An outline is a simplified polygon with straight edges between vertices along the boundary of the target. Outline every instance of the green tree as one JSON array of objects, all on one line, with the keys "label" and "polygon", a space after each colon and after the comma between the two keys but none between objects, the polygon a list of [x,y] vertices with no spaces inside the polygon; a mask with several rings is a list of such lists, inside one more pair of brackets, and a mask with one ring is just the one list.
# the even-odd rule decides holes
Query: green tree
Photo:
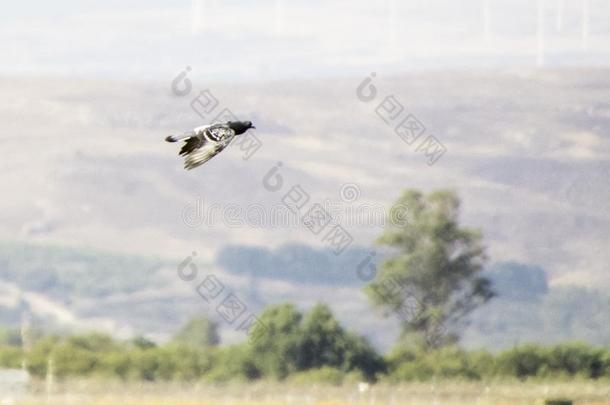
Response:
[{"label": "green tree", "polygon": [[189,321],[174,337],[173,342],[176,343],[197,348],[206,348],[211,346],[215,346],[219,343],[218,326],[216,323],[205,316],[196,316]]},{"label": "green tree", "polygon": [[216,349],[210,361],[210,369],[205,371],[204,380],[215,383],[233,380],[242,381],[253,380],[261,377],[262,373],[260,369],[260,365],[256,365],[257,358],[248,344],[240,344],[221,348]]},{"label": "green tree", "polygon": [[378,277],[364,289],[374,304],[397,314],[400,318],[404,341],[414,342],[426,348],[433,348],[459,340],[458,327],[464,323],[466,315],[493,296],[489,281],[480,275],[486,258],[479,231],[459,226],[458,220],[460,201],[454,192],[446,190],[437,191],[427,195],[415,190],[406,190],[390,211],[389,225],[377,242],[390,248],[391,256],[383,262]]},{"label": "green tree", "polygon": [[265,326],[265,332],[251,344],[250,349],[254,363],[262,375],[283,379],[289,374],[297,370],[301,337],[300,330],[302,315],[292,304],[281,304],[268,307],[260,316],[260,320]]},{"label": "green tree", "polygon": [[497,361],[500,374],[512,376],[524,380],[529,377],[536,376],[545,366],[547,359],[546,351],[542,348],[536,345],[529,344],[523,346],[510,349],[503,352],[498,356]]},{"label": "green tree", "polygon": [[383,361],[366,340],[346,331],[340,324],[326,305],[318,304],[309,312],[303,321],[299,351],[299,369],[303,370],[330,367],[339,369],[345,372],[360,370],[367,378],[372,379],[376,373],[384,369]]},{"label": "green tree", "polygon": [[76,348],[93,352],[108,352],[120,349],[120,344],[114,340],[111,336],[100,333],[87,333],[89,334],[71,336],[67,338],[66,343],[69,346]]},{"label": "green tree", "polygon": [[299,369],[319,368],[326,365],[338,368],[343,367],[346,347],[348,338],[347,334],[336,320],[327,306],[322,304],[318,304],[308,313],[303,323],[302,330],[302,335],[299,364]]},{"label": "green tree", "polygon": [[47,371],[48,361],[54,349],[60,345],[60,338],[56,336],[47,336],[39,340],[30,351],[30,352],[26,354],[28,371],[33,375],[39,378],[45,378]]},{"label": "green tree", "polygon": [[210,370],[212,366],[211,362],[212,352],[214,349],[207,348],[203,349],[190,346],[174,345],[168,345],[168,346],[156,349],[154,351],[159,363],[155,373],[155,379],[183,381],[192,381],[197,379]]},{"label": "green tree", "polygon": [[260,316],[260,320],[265,326],[265,332],[250,345],[248,361],[242,363],[248,365],[249,370],[246,376],[264,376],[281,379],[300,371],[330,368],[346,373],[354,371],[371,380],[380,372],[385,369],[385,362],[365,339],[349,332],[343,328],[327,306],[322,304],[315,305],[305,316],[291,304],[281,304],[268,307]]},{"label": "green tree", "polygon": [[557,374],[574,375],[578,374],[588,378],[599,378],[603,373],[603,351],[581,342],[572,342],[558,345],[552,348],[548,352],[548,367],[551,372]]},{"label": "green tree", "polygon": [[157,345],[154,341],[153,341],[143,336],[138,336],[131,341],[131,342],[134,347],[141,349],[152,349],[158,346]]}]

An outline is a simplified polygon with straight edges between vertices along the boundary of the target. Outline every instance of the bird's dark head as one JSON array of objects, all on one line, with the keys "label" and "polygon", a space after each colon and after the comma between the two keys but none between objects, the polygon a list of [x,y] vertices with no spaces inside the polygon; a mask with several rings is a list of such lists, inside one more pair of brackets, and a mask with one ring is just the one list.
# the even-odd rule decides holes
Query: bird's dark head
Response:
[{"label": "bird's dark head", "polygon": [[230,128],[234,130],[236,135],[239,135],[245,133],[248,129],[252,128],[255,129],[255,127],[252,123],[251,121],[229,121],[227,124]]}]

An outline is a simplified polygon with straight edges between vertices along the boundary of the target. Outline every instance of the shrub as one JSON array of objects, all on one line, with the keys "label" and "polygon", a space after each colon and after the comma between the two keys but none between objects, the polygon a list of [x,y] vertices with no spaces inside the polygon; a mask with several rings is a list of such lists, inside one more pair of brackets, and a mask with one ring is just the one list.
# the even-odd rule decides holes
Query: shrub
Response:
[{"label": "shrub", "polygon": [[23,358],[23,353],[21,349],[22,348],[10,346],[0,347],[0,368],[17,368],[21,367],[22,362]]},{"label": "shrub", "polygon": [[553,348],[549,349],[547,357],[548,367],[552,374],[580,375],[590,378],[599,378],[603,373],[603,362],[602,357],[603,353],[601,350],[595,349],[583,343],[569,343],[556,346]]},{"label": "shrub", "polygon": [[525,345],[527,346],[513,348],[500,354],[498,358],[498,372],[503,375],[512,376],[522,379],[537,375],[545,363],[545,357],[543,349],[534,345]]},{"label": "shrub", "polygon": [[305,385],[320,384],[328,384],[338,386],[342,384],[346,375],[342,370],[324,365],[323,367],[295,373],[287,380],[292,383]]}]

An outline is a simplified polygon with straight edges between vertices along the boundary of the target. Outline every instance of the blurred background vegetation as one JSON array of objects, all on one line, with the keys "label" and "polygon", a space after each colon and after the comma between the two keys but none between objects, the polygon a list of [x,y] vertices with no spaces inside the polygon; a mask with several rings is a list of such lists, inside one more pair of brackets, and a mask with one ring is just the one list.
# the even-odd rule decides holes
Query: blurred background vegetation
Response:
[{"label": "blurred background vegetation", "polygon": [[[323,383],[338,385],[348,382],[397,382],[448,379],[474,381],[496,379],[597,379],[610,378],[610,347],[594,342],[563,342],[555,345],[515,344],[508,348],[469,349],[463,345],[464,333],[473,322],[490,323],[493,316],[504,318],[505,328],[489,332],[510,334],[511,326],[540,328],[534,317],[530,325],[523,315],[527,309],[547,305],[559,310],[565,304],[571,310],[582,301],[592,302],[586,290],[560,290],[561,294],[551,294],[543,268],[512,263],[498,263],[488,266],[483,237],[479,231],[461,226],[459,222],[460,200],[452,190],[441,190],[425,194],[417,190],[406,190],[392,209],[409,206],[409,220],[394,215],[378,241],[383,258],[372,262],[368,276],[349,269],[356,278],[345,281],[349,285],[359,283],[372,305],[378,307],[383,315],[397,319],[401,329],[390,351],[382,352],[365,337],[345,326],[326,303],[317,303],[304,310],[291,301],[267,305],[258,313],[265,332],[247,342],[223,342],[220,323],[201,313],[187,320],[162,343],[143,334],[128,338],[100,332],[77,332],[71,328],[51,327],[35,316],[19,319],[20,328],[6,326],[0,334],[0,368],[26,368],[35,378],[96,378],[126,381],[201,381],[215,383],[234,381],[287,381],[299,384]],[[6,258],[0,266],[2,276],[24,290],[42,292],[65,303],[82,298],[98,300],[109,293],[130,294],[142,289],[163,287],[163,279],[156,276],[166,264],[160,260],[118,256],[99,257],[96,253],[5,244],[0,247]],[[244,255],[238,248],[226,248],[218,257],[231,272],[247,274],[251,279],[260,272],[271,278],[283,255],[250,248]],[[314,255],[314,264],[293,273],[285,270],[279,279],[311,286],[316,275],[330,260],[326,253],[317,255],[310,249],[305,253]],[[17,292],[13,312],[32,313],[34,298]],[[329,285],[339,284],[340,266],[330,272]],[[362,257],[353,250],[342,259],[346,263]],[[593,304],[604,307],[604,297],[599,295]],[[594,310],[592,316],[579,322],[595,322]],[[484,315],[495,304],[501,306]],[[296,257],[288,261],[303,264]]]},{"label": "blurred background vegetation", "polygon": [[32,346],[25,353],[19,330],[3,330],[0,339],[0,367],[19,368],[24,363],[33,376],[44,379],[49,372],[59,379],[87,377],[128,381],[206,381],[212,383],[235,381],[276,380],[307,384],[322,383],[337,385],[348,382],[373,381],[397,382],[452,379],[473,381],[499,379],[591,379],[610,378],[610,347],[598,347],[576,342],[550,346],[524,345],[495,353],[484,350],[469,351],[452,344],[433,350],[397,346],[385,356],[376,352],[366,340],[344,329],[325,305],[318,305],[305,314],[297,310],[290,303],[268,307],[261,316],[269,327],[269,332],[257,342],[221,346],[215,332],[216,324],[202,316],[194,319],[177,332],[174,339],[161,345],[141,337],[128,340],[119,340],[103,334],[57,335],[34,334]]}]

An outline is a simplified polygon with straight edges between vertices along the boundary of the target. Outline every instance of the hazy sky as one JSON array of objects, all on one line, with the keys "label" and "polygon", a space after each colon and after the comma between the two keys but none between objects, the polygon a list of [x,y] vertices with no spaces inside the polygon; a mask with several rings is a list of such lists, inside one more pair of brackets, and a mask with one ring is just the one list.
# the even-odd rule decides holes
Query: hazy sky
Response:
[{"label": "hazy sky", "polygon": [[171,78],[188,64],[195,74],[207,79],[238,80],[357,75],[370,70],[393,72],[424,68],[441,69],[522,66],[604,65],[610,63],[610,2],[599,0],[377,0],[267,0],[259,1],[227,0],[158,0],[96,1],[59,0],[52,2],[13,2],[4,6],[0,21],[0,73],[58,74],[79,77],[105,77],[135,79],[154,79]]},{"label": "hazy sky", "polygon": [[[357,184],[363,198],[353,203],[390,207],[402,188],[429,190],[450,187],[457,190],[463,202],[463,224],[483,230],[491,262],[516,261],[545,268],[553,286],[575,284],[600,288],[609,284],[610,208],[610,111],[608,70],[588,67],[610,65],[610,1],[604,0],[243,0],[58,0],[51,2],[7,2],[0,14],[0,132],[6,135],[0,139],[0,189],[12,192],[0,202],[0,238],[168,257],[177,262],[196,249],[201,264],[212,263],[218,250],[228,244],[251,245],[274,249],[291,242],[324,248],[324,241],[304,227],[189,226],[183,213],[198,203],[270,207],[279,203],[285,191],[274,193],[261,186],[265,175],[281,158],[286,191],[297,183],[309,191],[313,201],[340,201],[343,186]],[[245,160],[236,149],[229,150],[194,172],[184,172],[175,146],[162,141],[167,136],[208,122],[190,108],[196,93],[209,86],[224,106],[255,122],[264,145],[251,160]],[[359,287],[316,291],[268,280],[273,300],[288,299],[308,304],[332,296],[339,315],[359,321],[358,331],[380,330]],[[392,93],[405,108],[404,115],[415,114],[447,149],[439,163],[430,166],[416,146],[406,144],[376,111],[381,100]],[[381,228],[344,224],[354,236],[354,246],[371,249]],[[358,84],[373,71],[380,97],[371,104],[355,96]],[[181,96],[170,91],[170,82],[189,65],[193,93]],[[150,293],[162,303],[175,292],[169,288]],[[542,70],[535,67],[583,67],[583,69]],[[186,288],[170,268],[172,282]]]}]

